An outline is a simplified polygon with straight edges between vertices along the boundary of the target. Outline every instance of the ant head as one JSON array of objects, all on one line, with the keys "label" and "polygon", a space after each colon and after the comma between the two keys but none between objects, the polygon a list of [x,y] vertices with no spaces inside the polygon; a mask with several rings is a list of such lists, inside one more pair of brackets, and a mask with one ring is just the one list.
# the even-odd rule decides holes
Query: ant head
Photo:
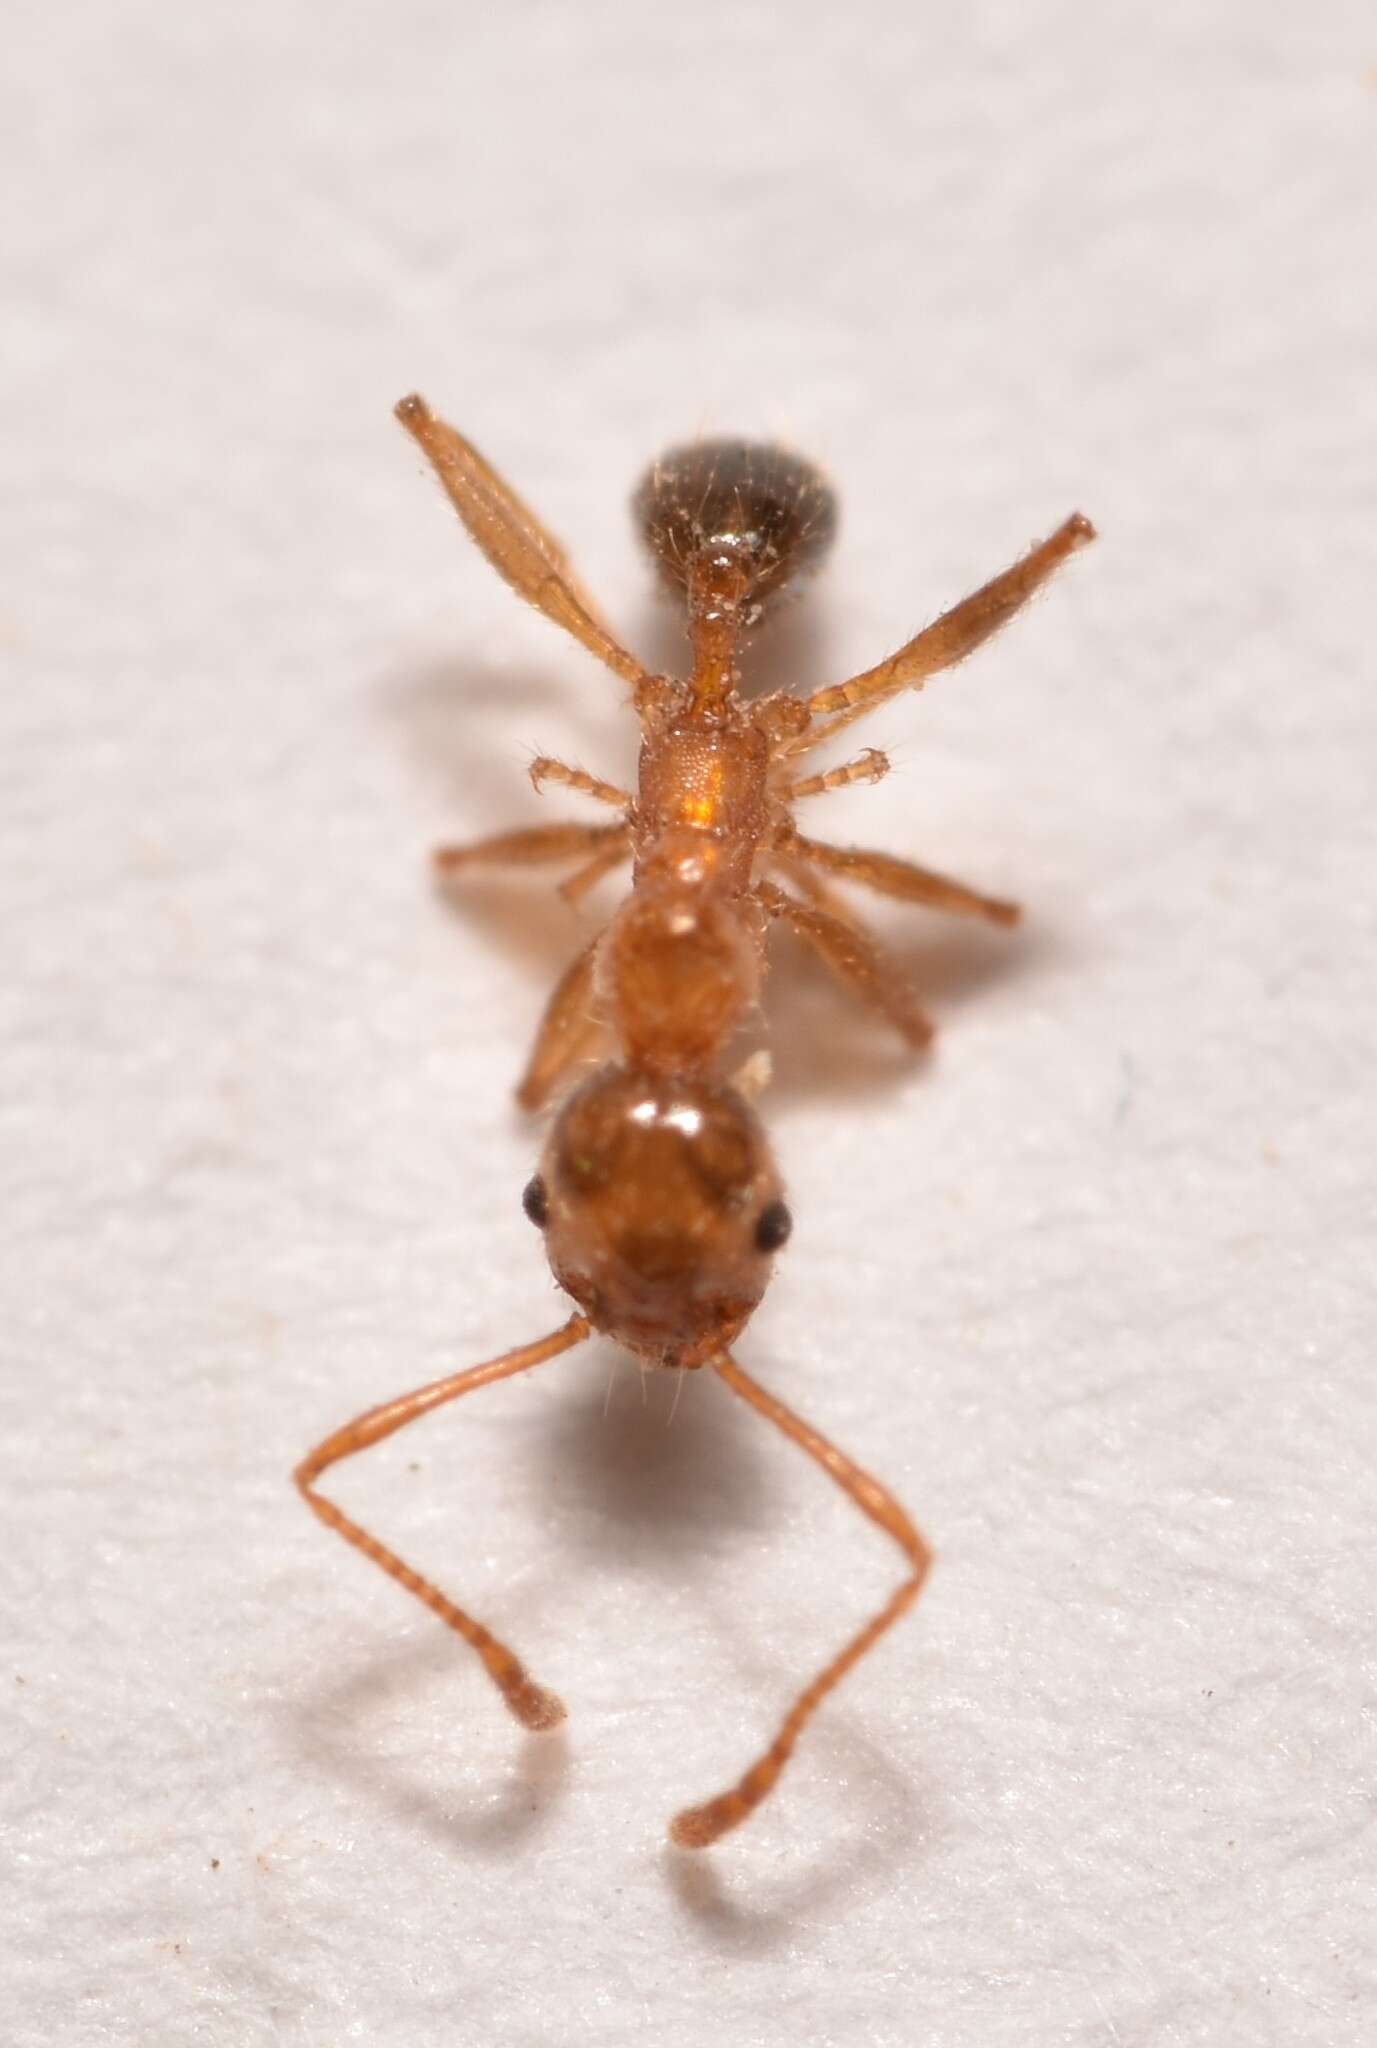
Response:
[{"label": "ant head", "polygon": [[773,1254],[789,1235],[790,1221],[775,1164],[758,1118],[735,1090],[708,1080],[609,1066],[571,1095],[555,1121],[538,1173],[525,1192],[526,1213],[544,1230],[554,1276],[598,1327],[645,1356],[682,1365],[698,1365],[734,1339],[764,1294]]}]

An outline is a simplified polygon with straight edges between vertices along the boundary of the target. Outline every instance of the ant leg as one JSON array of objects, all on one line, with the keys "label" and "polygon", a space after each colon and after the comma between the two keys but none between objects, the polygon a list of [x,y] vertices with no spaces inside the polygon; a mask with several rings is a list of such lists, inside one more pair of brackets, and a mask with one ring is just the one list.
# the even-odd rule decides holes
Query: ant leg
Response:
[{"label": "ant leg", "polygon": [[804,864],[812,864],[832,874],[897,899],[922,904],[951,913],[978,917],[1006,927],[1018,923],[1021,913],[1019,904],[983,894],[953,879],[910,862],[873,851],[836,847],[797,835],[789,848]]},{"label": "ant leg", "polygon": [[844,902],[820,877],[810,863],[796,852],[798,835],[791,833],[773,849],[772,858],[775,865],[811,903],[843,923],[856,924],[861,922],[849,903]]},{"label": "ant leg", "polygon": [[588,863],[559,885],[559,893],[569,905],[577,905],[604,875],[612,872],[628,858],[631,850],[630,829],[622,828],[614,837],[610,838]]},{"label": "ant leg", "polygon": [[565,1717],[563,1702],[530,1679],[516,1655],[479,1622],[315,1490],[315,1481],[331,1466],[381,1440],[430,1411],[490,1383],[519,1374],[572,1348],[588,1336],[592,1325],[577,1313],[558,1331],[537,1342],[514,1349],[489,1362],[442,1379],[361,1415],[324,1440],[298,1465],[293,1476],[299,1491],[317,1517],[424,1603],[476,1650],[515,1718],[532,1731],[550,1729]]},{"label": "ant leg", "polygon": [[493,568],[521,596],[571,635],[622,679],[637,688],[648,680],[640,663],[614,639],[575,580],[564,551],[492,467],[462,435],[435,416],[422,398],[412,393],[395,406],[396,416],[425,452],[456,512]]},{"label": "ant leg", "polygon": [[603,1029],[594,1009],[594,968],[598,939],[594,939],[577,955],[561,977],[547,1003],[525,1072],[516,1090],[517,1101],[526,1111],[538,1111],[568,1069],[589,1052]]},{"label": "ant leg", "polygon": [[529,774],[534,787],[539,793],[547,781],[565,786],[625,812],[632,808],[633,799],[630,793],[582,770],[551,757],[539,756],[530,763]]},{"label": "ant leg", "polygon": [[875,748],[868,748],[853,759],[822,773],[782,784],[777,791],[782,800],[791,804],[801,799],[826,793],[862,782],[877,783],[890,773],[891,765],[888,756]]},{"label": "ant leg", "polygon": [[625,840],[626,827],[621,824],[598,826],[572,821],[500,833],[469,844],[443,846],[434,850],[432,860],[437,873],[446,877],[472,865],[497,865],[528,866],[565,862],[598,854],[612,843]]},{"label": "ant leg", "polygon": [[760,881],[753,892],[771,915],[783,919],[807,942],[845,985],[865,1003],[885,1016],[915,1050],[928,1046],[935,1029],[920,1007],[899,970],[857,919],[843,918],[816,904],[804,904],[767,881]]},{"label": "ant leg", "polygon": [[897,1543],[912,1568],[892,1597],[801,1692],[785,1716],[772,1743],[733,1788],[718,1797],[681,1812],[671,1823],[670,1837],[680,1848],[705,1848],[747,1818],[769,1794],[793,1752],[801,1732],[825,1698],[894,1623],[915,1603],[930,1569],[932,1553],[893,1494],[748,1375],[728,1353],[713,1359],[715,1369],[733,1391],[805,1451],[845,1492],[866,1516]]},{"label": "ant leg", "polygon": [[805,701],[811,717],[831,722],[805,732],[782,748],[784,755],[796,756],[806,752],[906,689],[921,687],[929,677],[960,662],[1005,624],[1071,554],[1097,537],[1090,521],[1077,512],[1012,566],[937,619],[886,661],[846,682],[817,692]]}]

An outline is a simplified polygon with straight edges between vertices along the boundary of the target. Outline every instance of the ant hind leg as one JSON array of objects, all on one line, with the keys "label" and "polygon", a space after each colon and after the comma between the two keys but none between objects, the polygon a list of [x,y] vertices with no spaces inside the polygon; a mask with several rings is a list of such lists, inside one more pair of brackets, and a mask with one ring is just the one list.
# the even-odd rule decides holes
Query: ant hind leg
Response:
[{"label": "ant hind leg", "polygon": [[396,416],[425,453],[460,519],[493,568],[524,599],[566,631],[624,681],[638,689],[649,680],[639,662],[611,635],[574,575],[564,550],[500,475],[459,432],[434,415],[423,399],[414,392],[397,403]]},{"label": "ant hind leg", "polygon": [[1078,512],[1011,566],[933,622],[888,659],[841,684],[821,689],[805,700],[811,726],[780,750],[790,758],[810,751],[905,690],[920,688],[934,675],[963,661],[1020,610],[1068,557],[1096,537],[1092,523]]}]

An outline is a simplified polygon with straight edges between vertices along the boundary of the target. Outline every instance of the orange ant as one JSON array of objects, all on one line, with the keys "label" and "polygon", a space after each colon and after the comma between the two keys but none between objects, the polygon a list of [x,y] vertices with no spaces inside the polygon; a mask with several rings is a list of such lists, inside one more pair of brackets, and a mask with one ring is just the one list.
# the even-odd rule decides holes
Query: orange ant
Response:
[{"label": "orange ant", "polygon": [[767,928],[788,924],[850,990],[921,1048],[932,1029],[901,976],[859,920],[833,906],[825,876],[863,884],[882,894],[1010,926],[1019,908],[927,869],[877,852],[843,849],[802,836],[792,818],[797,801],[885,775],[889,762],[873,748],[824,773],[802,773],[803,758],[891,699],[965,658],[1003,625],[1095,530],[1080,514],[877,666],[805,698],[781,692],[747,703],[738,694],[738,652],[768,599],[825,554],[836,522],[833,495],[815,468],[776,446],[712,440],[676,449],[650,469],[634,499],[635,514],[664,579],[685,604],[693,661],[688,681],[650,674],[604,627],[557,545],[475,449],[413,394],[396,407],[478,547],[513,590],[565,629],[628,686],[644,735],[634,795],[551,758],[532,764],[534,784],[559,783],[607,804],[616,819],[600,827],[571,822],[509,832],[435,855],[443,876],[483,864],[581,864],[562,888],[571,900],[630,858],[633,888],[604,930],[570,965],[550,997],[517,1095],[537,1110],[609,1032],[617,1056],[563,1098],[523,1202],[575,1312],[557,1332],[389,1402],[339,1428],[300,1463],[294,1479],[314,1513],[428,1606],[475,1649],[514,1716],[531,1731],[553,1728],[566,1712],[502,1641],[315,1490],[324,1471],[446,1403],[562,1355],[596,1331],[613,1337],[649,1364],[682,1372],[710,1365],[733,1391],[807,1453],[905,1554],[908,1575],[880,1610],[797,1696],[769,1746],[733,1788],[676,1816],[669,1833],[680,1847],[701,1849],[744,1820],[770,1792],[818,1705],[918,1597],[932,1561],[929,1548],[892,1494],[745,1372],[730,1349],[759,1303],[792,1223],[766,1134],[747,1098],[760,1071],[723,1076],[725,1046],[761,993]]}]

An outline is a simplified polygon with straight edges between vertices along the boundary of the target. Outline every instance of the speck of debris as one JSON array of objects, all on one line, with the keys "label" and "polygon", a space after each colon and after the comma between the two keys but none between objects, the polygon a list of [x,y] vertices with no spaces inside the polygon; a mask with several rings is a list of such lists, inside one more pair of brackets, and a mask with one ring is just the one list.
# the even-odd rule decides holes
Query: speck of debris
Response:
[{"label": "speck of debris", "polygon": [[220,1869],[220,1860],[217,1856],[210,1859],[210,1867],[212,1871]]}]

